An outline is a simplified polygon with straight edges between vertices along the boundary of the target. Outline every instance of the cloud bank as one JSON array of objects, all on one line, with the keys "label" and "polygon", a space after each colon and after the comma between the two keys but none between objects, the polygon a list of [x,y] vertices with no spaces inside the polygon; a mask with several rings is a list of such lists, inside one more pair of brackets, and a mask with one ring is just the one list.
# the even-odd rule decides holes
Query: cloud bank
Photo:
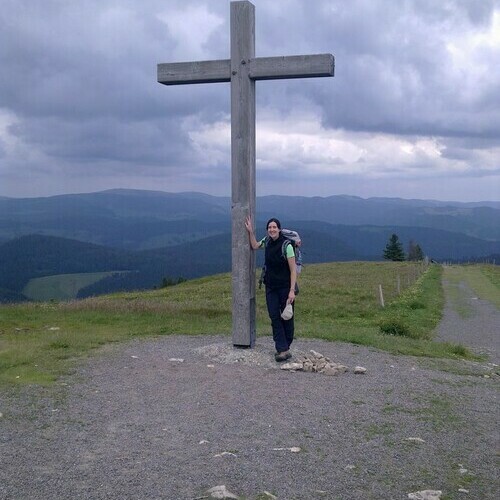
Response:
[{"label": "cloud bank", "polygon": [[[257,82],[257,194],[274,194],[386,196],[464,200],[500,199],[500,66],[500,3],[492,0],[455,0],[407,2],[380,0],[316,0],[278,0],[274,2],[256,0],[256,55],[267,56],[332,52],[336,59],[335,78]],[[108,0],[78,2],[6,0],[0,14],[0,63],[0,196],[39,196],[122,187],[176,191],[195,190],[226,195],[230,194],[230,93],[228,83],[166,87],[156,83],[156,63],[229,58],[229,1],[203,0],[162,1]]]}]

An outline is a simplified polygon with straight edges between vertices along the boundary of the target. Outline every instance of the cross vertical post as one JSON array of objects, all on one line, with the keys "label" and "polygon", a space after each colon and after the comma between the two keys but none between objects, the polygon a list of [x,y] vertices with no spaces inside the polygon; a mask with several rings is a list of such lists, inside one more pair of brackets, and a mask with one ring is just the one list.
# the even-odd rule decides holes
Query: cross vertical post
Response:
[{"label": "cross vertical post", "polygon": [[250,347],[254,346],[256,335],[255,314],[255,255],[249,244],[247,232],[242,221],[249,215],[255,213],[256,194],[255,165],[256,160],[255,117],[255,81],[249,77],[250,63],[255,57],[255,11],[253,5],[248,1],[231,2],[230,10],[231,20],[231,146],[232,204],[231,208],[232,228],[232,291],[233,311],[232,322],[233,342],[234,346]]},{"label": "cross vertical post", "polygon": [[230,59],[190,62],[164,63],[158,64],[157,81],[165,85],[225,82],[231,83],[231,155],[232,195],[231,199],[232,253],[232,331],[233,345],[240,347],[253,347],[256,338],[255,269],[255,255],[249,244],[248,237],[244,224],[245,218],[250,214],[255,221],[256,181],[255,81],[262,80],[334,76],[334,59],[332,54],[324,54],[255,58],[255,9],[253,4],[247,0],[231,2],[230,7]]}]

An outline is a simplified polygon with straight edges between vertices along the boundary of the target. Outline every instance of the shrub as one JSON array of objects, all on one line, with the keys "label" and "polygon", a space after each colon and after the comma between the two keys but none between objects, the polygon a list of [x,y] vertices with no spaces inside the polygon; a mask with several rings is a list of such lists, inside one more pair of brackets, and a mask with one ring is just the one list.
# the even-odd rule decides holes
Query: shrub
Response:
[{"label": "shrub", "polygon": [[469,354],[469,350],[465,347],[461,345],[456,345],[452,347],[452,352],[458,356],[463,357],[465,357]]},{"label": "shrub", "polygon": [[425,304],[423,302],[416,300],[412,300],[408,305],[408,306],[411,310],[424,309],[426,308]]},{"label": "shrub", "polygon": [[380,321],[379,326],[380,330],[383,334],[403,336],[406,337],[413,337],[413,336],[409,327],[401,318],[394,317],[390,318],[387,318]]}]

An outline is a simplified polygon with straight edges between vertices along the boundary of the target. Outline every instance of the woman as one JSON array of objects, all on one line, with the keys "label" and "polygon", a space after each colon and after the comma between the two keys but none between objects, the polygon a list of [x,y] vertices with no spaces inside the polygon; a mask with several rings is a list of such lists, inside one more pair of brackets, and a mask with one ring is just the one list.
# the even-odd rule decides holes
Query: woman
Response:
[{"label": "woman", "polygon": [[[245,226],[249,235],[250,246],[255,250],[265,247],[265,259],[266,273],[264,281],[266,288],[266,303],[271,322],[276,351],[275,358],[277,362],[285,361],[291,357],[289,348],[293,341],[294,333],[294,316],[285,321],[280,315],[288,304],[294,305],[295,297],[295,289],[297,277],[296,270],[295,253],[292,244],[282,245],[286,241],[281,232],[281,225],[278,219],[272,218],[267,223],[267,236],[258,242],[255,237],[251,217],[246,217]],[[286,252],[283,256],[283,247]]]}]

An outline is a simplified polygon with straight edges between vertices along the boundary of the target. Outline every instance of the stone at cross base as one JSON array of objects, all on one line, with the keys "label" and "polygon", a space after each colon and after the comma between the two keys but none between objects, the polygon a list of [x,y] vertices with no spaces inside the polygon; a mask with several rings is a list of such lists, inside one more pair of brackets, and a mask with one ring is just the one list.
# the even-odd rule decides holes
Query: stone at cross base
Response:
[{"label": "stone at cross base", "polygon": [[172,85],[219,82],[231,82],[231,155],[232,203],[231,207],[232,237],[232,335],[233,345],[240,347],[253,347],[256,339],[255,268],[255,255],[248,242],[248,235],[243,222],[249,214],[254,219],[256,202],[255,169],[256,150],[255,141],[255,81],[262,80],[330,76],[334,76],[334,57],[330,54],[305,55],[277,57],[255,57],[255,9],[253,3],[246,1],[230,2],[230,59],[222,60],[158,64],[157,80],[161,84]]}]

